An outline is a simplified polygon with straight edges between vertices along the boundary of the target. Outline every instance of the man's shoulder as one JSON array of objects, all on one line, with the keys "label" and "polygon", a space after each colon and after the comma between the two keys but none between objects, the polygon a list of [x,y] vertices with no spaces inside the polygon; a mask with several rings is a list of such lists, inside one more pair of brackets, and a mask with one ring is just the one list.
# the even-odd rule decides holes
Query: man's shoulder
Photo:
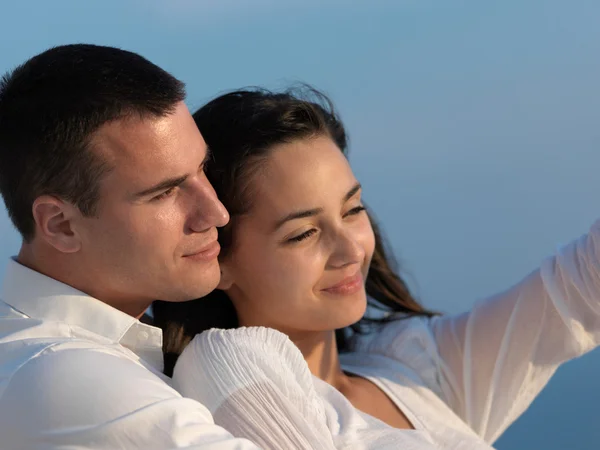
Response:
[{"label": "man's shoulder", "polygon": [[0,353],[13,355],[12,361],[0,362],[0,407],[0,417],[7,413],[19,415],[20,407],[23,417],[35,415],[46,418],[57,411],[58,407],[72,416],[81,418],[81,425],[102,422],[113,417],[119,417],[161,401],[181,397],[178,393],[157,374],[113,347],[79,339],[57,339],[53,342],[48,340],[37,344],[19,346],[19,342],[13,342],[6,353],[0,344]]},{"label": "man's shoulder", "polygon": [[74,341],[67,326],[59,323],[49,323],[22,315],[17,311],[7,308],[5,303],[0,302],[0,396],[8,382],[20,368],[57,345],[68,343]]},{"label": "man's shoulder", "polygon": [[[60,362],[67,363],[68,359],[72,358],[73,352],[62,353],[62,351],[75,349],[97,351],[109,343],[100,341],[94,336],[87,340],[85,335],[76,335],[68,324],[56,321],[49,321],[32,318],[22,315],[18,311],[0,308],[0,394],[8,381],[19,371],[35,361],[34,367],[47,365],[51,368]],[[0,301],[0,306],[4,304]]]},{"label": "man's shoulder", "polygon": [[128,384],[130,379],[133,385],[147,379],[165,384],[165,388],[171,389],[163,382],[166,378],[149,368],[131,351],[119,344],[85,330],[74,329],[64,322],[45,321],[26,317],[0,316],[0,398],[10,394],[6,391],[23,391],[22,395],[49,395],[41,393],[51,391],[66,398],[82,394],[79,390],[92,389],[97,392],[104,390],[107,396],[122,394],[123,387]]},{"label": "man's shoulder", "polygon": [[[65,336],[38,337],[26,339],[14,339],[0,344],[0,433],[4,445],[8,441],[10,448],[78,448],[85,442],[91,448],[186,448],[192,443],[197,445],[188,448],[204,448],[204,443],[211,448],[256,448],[236,440],[224,430],[216,426],[208,410],[196,401],[184,398],[165,381],[165,377],[146,367],[143,361],[130,356],[125,348],[118,345],[105,345],[84,339]],[[210,446],[213,441],[223,441],[223,445]]]},{"label": "man's shoulder", "polygon": [[[124,372],[132,376],[156,377],[155,373],[147,368],[133,353],[116,343],[102,343],[80,337],[50,335],[8,340],[0,343],[0,383],[10,383],[12,378],[17,377],[22,380],[28,377],[33,377],[32,381],[41,386],[48,386],[61,383],[68,380],[72,390],[78,386],[77,381],[80,378],[91,380],[101,376],[107,381],[111,378],[124,376]],[[111,370],[104,374],[108,364]]]},{"label": "man's shoulder", "polygon": [[30,343],[37,342],[50,342],[67,340],[74,338],[72,328],[69,324],[60,321],[46,320],[30,317],[14,308],[6,303],[0,300],[0,345],[2,344],[21,341]]}]

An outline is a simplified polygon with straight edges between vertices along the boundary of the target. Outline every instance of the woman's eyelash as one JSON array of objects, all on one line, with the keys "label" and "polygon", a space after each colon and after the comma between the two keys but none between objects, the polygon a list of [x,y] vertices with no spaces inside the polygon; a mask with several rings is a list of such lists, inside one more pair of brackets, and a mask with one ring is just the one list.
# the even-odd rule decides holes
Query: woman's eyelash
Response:
[{"label": "woman's eyelash", "polygon": [[355,215],[363,211],[365,211],[365,207],[361,205],[362,206],[358,206],[352,209],[345,214],[345,216],[351,215]]},{"label": "woman's eyelash", "polygon": [[297,236],[288,239],[288,242],[299,242],[309,237],[314,234],[317,230],[313,228]]},{"label": "woman's eyelash", "polygon": [[[306,239],[318,231],[313,228],[297,236],[288,239],[288,242],[294,243],[295,242],[300,242]],[[363,211],[365,211],[365,207],[361,205],[351,209],[343,216],[345,217],[350,215],[354,215],[358,214]]]}]

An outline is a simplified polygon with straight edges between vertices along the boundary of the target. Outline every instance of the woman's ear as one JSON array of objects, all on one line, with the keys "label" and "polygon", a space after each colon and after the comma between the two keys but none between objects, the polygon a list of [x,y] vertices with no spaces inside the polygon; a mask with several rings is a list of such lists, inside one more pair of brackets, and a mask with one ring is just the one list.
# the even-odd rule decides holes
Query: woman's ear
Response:
[{"label": "woman's ear", "polygon": [[220,282],[216,288],[221,290],[226,291],[232,287],[233,283],[233,276],[230,269],[228,264],[226,258],[219,261],[220,267],[220,275],[221,273]]}]

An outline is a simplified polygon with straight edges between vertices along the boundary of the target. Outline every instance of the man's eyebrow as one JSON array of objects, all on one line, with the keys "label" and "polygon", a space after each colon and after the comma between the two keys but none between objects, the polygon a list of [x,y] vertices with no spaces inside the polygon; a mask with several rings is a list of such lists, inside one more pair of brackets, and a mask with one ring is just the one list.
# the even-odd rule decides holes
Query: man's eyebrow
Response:
[{"label": "man's eyebrow", "polygon": [[[144,197],[148,196],[152,194],[167,190],[171,188],[176,187],[182,184],[190,175],[183,175],[183,176],[171,178],[162,181],[151,187],[139,192],[134,194],[134,198],[138,199]],[[200,166],[199,167],[203,169],[208,161],[212,158],[212,153],[209,148],[207,148],[205,156]]]},{"label": "man's eyebrow", "polygon": [[144,197],[163,191],[165,191],[171,188],[176,187],[180,185],[187,179],[189,175],[184,175],[182,176],[173,178],[169,178],[164,180],[149,188],[143,190],[134,194],[134,197],[138,199]]},{"label": "man's eyebrow", "polygon": [[[289,221],[303,218],[312,217],[317,215],[323,212],[323,208],[314,208],[312,209],[299,211],[291,213],[279,220],[276,224],[274,228],[276,230],[280,228],[284,224]],[[361,183],[356,183],[345,195],[342,203],[344,203],[353,197],[356,193],[360,191],[361,187]]]}]

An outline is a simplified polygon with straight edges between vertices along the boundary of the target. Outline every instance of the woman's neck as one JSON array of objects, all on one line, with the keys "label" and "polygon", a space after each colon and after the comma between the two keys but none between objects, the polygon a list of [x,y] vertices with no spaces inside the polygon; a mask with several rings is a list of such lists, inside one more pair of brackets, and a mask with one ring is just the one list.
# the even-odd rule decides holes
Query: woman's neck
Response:
[{"label": "woman's neck", "polygon": [[349,382],[349,378],[342,370],[339,360],[339,355],[336,343],[335,330],[326,332],[304,333],[300,335],[290,335],[290,338],[300,350],[304,357],[312,374],[341,391],[345,389]]}]

